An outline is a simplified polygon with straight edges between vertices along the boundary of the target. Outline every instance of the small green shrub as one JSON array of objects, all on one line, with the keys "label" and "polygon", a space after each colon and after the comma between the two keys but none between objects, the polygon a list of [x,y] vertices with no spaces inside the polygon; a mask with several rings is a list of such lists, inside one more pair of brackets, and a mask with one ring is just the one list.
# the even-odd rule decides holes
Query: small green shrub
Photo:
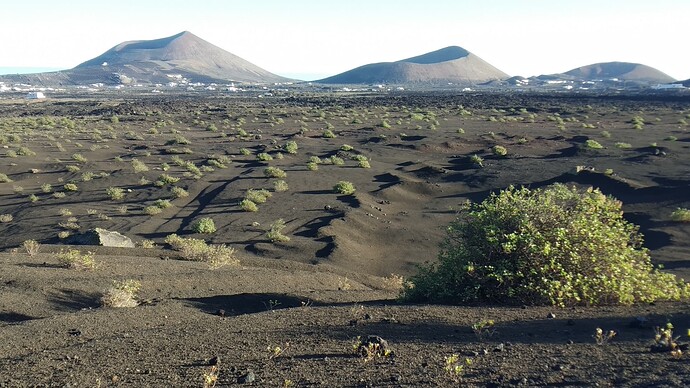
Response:
[{"label": "small green shrub", "polygon": [[690,222],[690,209],[682,208],[678,208],[671,213],[671,220],[677,222]]},{"label": "small green shrub", "polygon": [[339,148],[343,151],[348,152],[354,150],[354,147],[351,146],[347,144],[344,144]]},{"label": "small green shrub", "polygon": [[172,195],[176,198],[184,198],[189,196],[189,194],[184,188],[176,186],[171,187],[171,191]]},{"label": "small green shrub", "polygon": [[270,225],[270,230],[266,234],[267,238],[272,242],[276,243],[277,242],[286,242],[290,241],[290,238],[282,233],[282,231],[285,227],[285,223],[283,219],[279,219]]},{"label": "small green shrub", "polygon": [[507,149],[504,147],[500,145],[495,145],[492,149],[493,154],[497,156],[506,156],[507,154]]},{"label": "small green shrub", "polygon": [[138,306],[137,298],[137,294],[141,287],[141,282],[131,279],[123,281],[114,281],[112,286],[107,290],[101,298],[101,305],[105,307],[122,308],[129,308]]},{"label": "small green shrub", "polygon": [[309,161],[306,166],[309,171],[317,171],[319,167],[318,168],[318,164],[312,161]]},{"label": "small green shrub", "polygon": [[248,199],[243,199],[240,203],[240,207],[243,211],[250,212],[256,212],[259,210],[257,204],[252,201]]},{"label": "small green shrub", "polygon": [[264,171],[264,175],[268,178],[284,178],[288,175],[281,169],[276,167],[267,167]]},{"label": "small green shrub", "polygon": [[287,153],[292,154],[297,154],[298,150],[298,144],[294,141],[288,141],[283,148]]},{"label": "small green shrub", "polygon": [[262,189],[259,190],[255,189],[248,189],[245,195],[245,198],[257,204],[262,204],[266,202],[272,195],[268,190]]},{"label": "small green shrub", "polygon": [[251,154],[251,151],[249,149],[245,148],[241,148],[240,150],[240,154],[244,156],[247,156]]},{"label": "small green shrub", "polygon": [[162,185],[173,184],[179,182],[180,178],[171,176],[165,173],[160,175],[157,181],[158,182]]},{"label": "small green shrub", "polygon": [[632,145],[628,143],[620,142],[615,143],[615,145],[617,148],[624,149],[628,149],[632,148]]},{"label": "small green shrub", "polygon": [[116,187],[109,187],[106,189],[106,193],[111,199],[112,200],[120,200],[124,199],[124,193],[125,193],[124,189]]},{"label": "small green shrub", "polygon": [[289,189],[289,187],[286,181],[282,180],[276,180],[274,183],[274,190],[277,192],[281,192],[288,191]]},{"label": "small green shrub", "polygon": [[162,213],[162,209],[160,207],[151,205],[153,206],[148,206],[143,209],[143,212],[148,215],[150,216],[157,215],[161,213]]},{"label": "small green shrub", "polygon": [[61,265],[67,268],[82,270],[91,270],[95,269],[96,265],[94,258],[94,253],[88,252],[82,254],[79,250],[75,249],[70,249],[66,250],[61,250],[57,255],[58,260]]},{"label": "small green shrub", "polygon": [[369,161],[367,160],[360,160],[358,163],[358,167],[363,168],[370,168],[371,166]]},{"label": "small green shrub", "polygon": [[217,229],[216,230],[215,224],[212,218],[208,217],[204,217],[194,222],[191,227],[193,232],[204,234],[210,234],[215,233]]},{"label": "small green shrub", "polygon": [[628,223],[622,216],[621,203],[595,189],[581,190],[556,184],[543,189],[509,188],[497,194],[493,194],[481,203],[469,205],[465,212],[447,228],[447,235],[442,244],[437,263],[420,267],[420,272],[411,278],[403,293],[403,299],[417,302],[526,304],[567,306],[645,303],[657,300],[677,300],[690,296],[690,287],[672,274],[663,273],[653,267],[648,251],[642,247],[642,239],[637,226]]},{"label": "small green shrub", "polygon": [[7,174],[1,173],[0,174],[0,183],[9,183],[14,181],[6,175]]},{"label": "small green shrub", "polygon": [[590,149],[602,149],[603,147],[600,143],[595,140],[589,139],[585,141],[585,146]]},{"label": "small green shrub", "polygon": [[257,154],[257,160],[262,161],[269,161],[273,160],[273,158],[270,154],[263,152],[265,153],[261,153]]},{"label": "small green shrub", "polygon": [[344,195],[352,195],[356,191],[355,186],[351,182],[345,181],[339,181],[333,188],[336,193]]},{"label": "small green shrub", "polygon": [[76,153],[72,155],[72,159],[80,163],[85,163],[88,161],[86,157],[85,158],[82,154]]},{"label": "small green shrub", "polygon": [[469,159],[471,163],[472,163],[479,167],[483,167],[483,158],[476,154],[475,154],[471,156],[470,157]]},{"label": "small green shrub", "polygon": [[65,191],[72,191],[70,192],[78,191],[78,187],[76,184],[72,183],[68,183],[63,186],[63,187]]},{"label": "small green shrub", "polygon": [[335,138],[336,136],[332,130],[328,129],[325,129],[322,135],[325,138]]}]

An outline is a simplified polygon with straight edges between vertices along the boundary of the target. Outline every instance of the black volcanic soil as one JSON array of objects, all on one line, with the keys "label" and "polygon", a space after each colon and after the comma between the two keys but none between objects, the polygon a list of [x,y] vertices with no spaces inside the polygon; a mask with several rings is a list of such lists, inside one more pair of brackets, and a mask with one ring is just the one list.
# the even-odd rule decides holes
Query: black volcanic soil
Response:
[{"label": "black volcanic soil", "polygon": [[[538,187],[556,182],[597,187],[623,201],[627,218],[640,226],[654,262],[685,278],[690,278],[690,224],[670,222],[669,214],[678,207],[690,208],[690,137],[688,130],[690,100],[634,96],[584,97],[580,96],[403,94],[382,96],[328,96],[257,99],[244,98],[128,97],[105,99],[58,99],[32,103],[16,100],[0,100],[0,163],[10,182],[0,183],[0,246],[0,387],[38,386],[203,386],[203,376],[217,359],[218,386],[458,386],[444,369],[446,357],[455,354],[473,361],[462,373],[462,384],[473,386],[688,386],[690,378],[687,355],[676,361],[667,353],[652,353],[654,326],[672,322],[684,343],[690,323],[687,302],[620,307],[422,306],[396,303],[399,284],[391,274],[411,276],[416,264],[434,260],[444,227],[466,200],[478,201],[510,184]],[[98,227],[119,231],[136,241],[153,240],[158,248],[77,247],[96,252],[97,269],[88,272],[59,267],[55,253],[66,247],[57,234]],[[171,232],[234,247],[242,264],[211,270],[203,263],[182,260],[162,242]],[[98,299],[114,280],[135,279],[142,283],[138,308],[100,308]],[[267,165],[284,169],[289,190],[273,194],[255,213],[242,211],[238,205],[248,188],[273,190],[273,182],[262,174]],[[378,335],[388,341],[394,356],[365,360],[353,353],[357,336]],[[289,242],[274,245],[264,236],[269,224],[284,218]],[[177,178],[189,197],[173,198],[170,187],[152,184],[163,172]],[[193,234],[189,226],[199,217],[212,217],[218,230],[210,235]],[[480,340],[470,327],[484,318],[496,321],[496,333]],[[344,165],[320,164],[316,172],[306,169],[311,156],[327,159],[334,155],[344,159]],[[597,327],[619,333],[608,345],[596,346],[592,337]],[[337,195],[331,188],[340,180],[350,181],[358,188],[353,196]],[[152,217],[143,211],[159,199],[168,199],[175,205]],[[32,257],[18,247],[29,238],[42,242],[41,251]],[[106,193],[108,186],[126,189],[123,200],[111,200]],[[194,163],[203,174],[194,176],[172,156]],[[281,153],[280,147],[290,140],[298,143],[298,154]],[[210,170],[208,160],[223,155],[232,161]],[[500,158],[490,151],[495,144],[505,146],[509,155]],[[134,172],[131,159],[145,162],[149,171]],[[372,167],[359,168],[354,155],[365,155]],[[645,119],[643,129],[632,128],[635,115]],[[264,151],[275,159],[260,163],[255,156]],[[470,155],[483,157],[483,168],[469,162]],[[597,140],[603,149],[586,148],[586,140]],[[65,183],[76,183],[78,191],[64,191]],[[246,372],[253,371],[254,382],[243,382]],[[277,357],[270,356],[277,345],[285,350]],[[327,128],[337,137],[322,137]]]}]

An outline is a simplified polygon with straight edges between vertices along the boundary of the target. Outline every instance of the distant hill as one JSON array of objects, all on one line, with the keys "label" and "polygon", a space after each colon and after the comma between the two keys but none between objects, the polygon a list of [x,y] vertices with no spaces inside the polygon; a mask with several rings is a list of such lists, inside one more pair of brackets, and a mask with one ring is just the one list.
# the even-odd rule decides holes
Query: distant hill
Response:
[{"label": "distant hill", "polygon": [[649,83],[667,83],[675,81],[675,79],[664,73],[654,68],[642,64],[622,62],[609,62],[605,63],[598,63],[576,68],[559,75],[554,75],[579,80],[589,80],[587,81],[600,80],[617,79],[623,81],[633,81]]},{"label": "distant hill", "polygon": [[182,76],[193,82],[236,82],[269,83],[285,81],[288,79],[269,72],[186,31],[169,37],[153,40],[130,41],[119,44],[97,57],[89,60],[69,70],[56,72],[22,75],[4,76],[15,81],[22,81],[33,84],[74,84],[78,85],[98,83],[113,84],[144,83],[166,83],[175,80],[174,76]]},{"label": "distant hill", "polygon": [[451,83],[465,85],[470,85],[508,78],[509,76],[470,52],[458,46],[452,46],[418,56],[394,62],[386,62],[369,64],[314,82],[329,84],[373,84],[377,83],[396,84],[425,83],[430,84]]}]

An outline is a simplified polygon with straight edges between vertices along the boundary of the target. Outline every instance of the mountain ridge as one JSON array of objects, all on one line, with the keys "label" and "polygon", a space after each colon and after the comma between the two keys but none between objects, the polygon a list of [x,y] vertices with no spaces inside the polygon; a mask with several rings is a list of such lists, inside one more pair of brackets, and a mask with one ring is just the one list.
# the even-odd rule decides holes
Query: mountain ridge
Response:
[{"label": "mountain ridge", "polygon": [[366,84],[379,83],[396,84],[419,83],[454,83],[468,85],[508,78],[509,76],[482,59],[461,47],[457,46],[449,46],[444,48],[416,56],[393,62],[381,62],[368,64],[313,82],[328,84]]}]

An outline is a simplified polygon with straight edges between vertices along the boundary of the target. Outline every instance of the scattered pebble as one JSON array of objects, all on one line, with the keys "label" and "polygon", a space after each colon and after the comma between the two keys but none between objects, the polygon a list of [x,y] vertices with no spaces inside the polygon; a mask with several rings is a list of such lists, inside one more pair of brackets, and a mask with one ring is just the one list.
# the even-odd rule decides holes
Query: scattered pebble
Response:
[{"label": "scattered pebble", "polygon": [[252,383],[256,380],[256,376],[254,372],[250,369],[249,371],[240,377],[238,379],[238,383],[243,384],[247,384]]}]

